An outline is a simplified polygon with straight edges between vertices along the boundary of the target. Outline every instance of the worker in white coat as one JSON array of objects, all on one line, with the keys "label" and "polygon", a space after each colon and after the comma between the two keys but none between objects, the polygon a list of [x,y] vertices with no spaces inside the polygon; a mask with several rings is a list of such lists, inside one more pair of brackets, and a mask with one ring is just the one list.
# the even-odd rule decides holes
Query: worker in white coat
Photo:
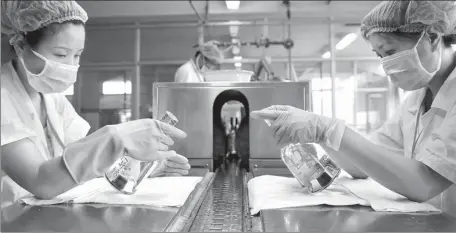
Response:
[{"label": "worker in white coat", "polygon": [[199,46],[193,58],[188,61],[178,68],[175,74],[175,82],[185,83],[190,82],[205,82],[204,71],[215,70],[219,69],[220,64],[224,57],[222,51],[217,47],[218,41],[209,41]]},{"label": "worker in white coat", "polygon": [[33,195],[38,198],[50,199],[88,180],[102,176],[127,151],[129,156],[144,161],[150,161],[166,159],[167,165],[161,174],[186,174],[190,167],[186,158],[167,149],[173,142],[173,138],[181,139],[187,137],[184,132],[171,126],[152,119],[145,119],[104,127],[90,135],[86,136],[89,129],[88,123],[76,113],[73,107],[62,93],[76,81],[80,57],[85,45],[85,24],[88,18],[86,12],[74,1],[1,1],[1,32],[6,35],[17,56],[1,67],[1,167],[7,176],[3,177],[1,185],[2,193],[2,207],[12,203],[23,197]]},{"label": "worker in white coat", "polygon": [[389,189],[404,196],[413,201],[423,202],[439,198],[441,193],[447,193],[446,200],[456,200],[456,192],[448,193],[456,181],[456,55],[451,45],[455,43],[456,7],[453,1],[384,1],[377,6],[363,19],[361,29],[362,35],[380,58],[383,67],[393,83],[400,88],[412,92],[391,119],[387,120],[383,126],[371,135],[369,140],[353,130],[345,126],[343,121],[288,106],[272,106],[262,110],[252,112],[251,117],[272,120],[271,131],[278,145],[282,146],[290,142],[311,143],[319,143],[340,166],[355,178],[363,178],[370,177]]}]

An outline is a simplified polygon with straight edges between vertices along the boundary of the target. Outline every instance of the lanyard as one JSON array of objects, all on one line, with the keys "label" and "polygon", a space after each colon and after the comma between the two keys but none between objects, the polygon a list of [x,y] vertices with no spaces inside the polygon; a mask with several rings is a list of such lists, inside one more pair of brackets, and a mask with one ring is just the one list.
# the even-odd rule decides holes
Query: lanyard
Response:
[{"label": "lanyard", "polygon": [[64,148],[65,150],[65,146],[64,144],[58,135],[55,129],[49,120],[48,123],[47,123],[55,137],[57,141],[63,150]]},{"label": "lanyard", "polygon": [[[46,123],[48,127],[49,128],[50,128],[54,136],[61,147],[63,149],[65,149],[65,145],[64,144],[60,138],[52,124],[49,120],[49,117],[47,115],[47,107],[45,102],[44,97],[42,93],[40,93],[41,98],[43,103],[44,111],[46,115]],[[53,153],[53,151],[51,151],[49,152]],[[52,145],[52,140],[51,143]]]},{"label": "lanyard", "polygon": [[421,112],[422,112],[423,107],[421,104],[420,107],[417,113],[416,120],[415,128],[414,133],[412,149],[412,150],[411,154],[413,158],[414,156],[414,152],[416,148],[416,144],[417,144],[419,138],[424,130],[424,128],[422,129],[418,135],[417,136],[419,124]]}]

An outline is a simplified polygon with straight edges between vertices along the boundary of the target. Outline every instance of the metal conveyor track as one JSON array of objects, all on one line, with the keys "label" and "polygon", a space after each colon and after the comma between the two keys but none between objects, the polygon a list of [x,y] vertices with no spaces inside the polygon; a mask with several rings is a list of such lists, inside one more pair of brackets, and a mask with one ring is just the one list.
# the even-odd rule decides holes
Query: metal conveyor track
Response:
[{"label": "metal conveyor track", "polygon": [[244,217],[247,208],[246,203],[243,198],[244,190],[244,173],[237,163],[233,162],[234,163],[225,164],[220,167],[217,172],[212,186],[208,192],[202,204],[190,229],[191,232],[214,232],[225,231],[244,232],[250,230],[243,226],[247,225],[242,221],[247,221]]}]

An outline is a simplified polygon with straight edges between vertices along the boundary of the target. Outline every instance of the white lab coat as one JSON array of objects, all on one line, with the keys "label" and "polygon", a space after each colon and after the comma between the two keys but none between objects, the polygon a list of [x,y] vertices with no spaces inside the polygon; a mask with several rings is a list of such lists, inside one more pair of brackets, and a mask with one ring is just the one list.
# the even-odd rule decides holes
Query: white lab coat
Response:
[{"label": "white lab coat", "polygon": [[[43,127],[39,117],[24,87],[16,74],[11,61],[2,66],[1,73],[1,146],[27,138],[33,142],[46,160],[62,155],[63,149],[60,145],[56,137],[60,138],[64,145],[78,140],[86,136],[90,128],[89,124],[77,114],[71,104],[63,94],[43,94],[46,105],[49,122],[53,125],[57,135],[49,133]],[[1,181],[2,197],[2,207],[18,200],[23,197],[31,194],[21,187],[6,175]],[[53,145],[49,150],[48,143]],[[48,140],[47,135],[49,135],[49,142]]]},{"label": "white lab coat", "polygon": [[[433,102],[430,110],[420,117],[418,133],[422,132],[416,146],[414,159],[420,161],[441,175],[456,184],[456,75],[456,68],[450,75],[437,94]],[[400,156],[412,157],[412,150],[416,121],[416,115],[419,110],[420,105],[426,93],[426,89],[424,89],[414,91],[409,95],[399,109],[391,119],[387,120],[383,126],[372,134],[370,138],[373,142],[384,147]],[[452,214],[456,215],[456,186],[454,183],[450,188],[441,195],[429,201],[437,207],[445,209],[451,207]]]},{"label": "white lab coat", "polygon": [[205,80],[203,76],[192,59],[191,59],[185,63],[181,66],[178,69],[175,74],[175,82],[183,83],[200,82],[204,82],[204,80]]}]

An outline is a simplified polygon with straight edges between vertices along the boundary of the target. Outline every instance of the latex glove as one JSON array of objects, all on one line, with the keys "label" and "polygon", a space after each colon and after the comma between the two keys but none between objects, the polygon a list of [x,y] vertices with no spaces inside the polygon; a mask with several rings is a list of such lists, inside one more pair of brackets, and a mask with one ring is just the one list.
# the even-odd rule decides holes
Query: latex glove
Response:
[{"label": "latex glove", "polygon": [[149,176],[149,178],[161,176],[180,176],[187,175],[189,170],[191,167],[189,163],[187,158],[183,156],[178,154],[174,151],[169,151],[170,155],[166,159],[158,161],[158,163],[157,167],[153,170]]},{"label": "latex glove", "polygon": [[64,150],[63,155],[63,160],[67,169],[75,181],[79,184],[91,179],[102,176],[114,163],[119,158],[127,152],[127,156],[143,161],[151,161],[167,159],[176,155],[168,152],[168,147],[174,144],[173,138],[183,139],[187,136],[184,132],[168,124],[152,119],[142,119],[115,125],[105,126],[92,134],[78,141],[68,144]]},{"label": "latex glove", "polygon": [[254,111],[250,114],[252,118],[257,119],[269,120],[271,123],[270,127],[273,133],[273,136],[278,146],[282,147],[290,143],[321,143],[338,152],[345,128],[343,121],[326,117],[303,110],[289,106],[276,105],[258,111]]}]

